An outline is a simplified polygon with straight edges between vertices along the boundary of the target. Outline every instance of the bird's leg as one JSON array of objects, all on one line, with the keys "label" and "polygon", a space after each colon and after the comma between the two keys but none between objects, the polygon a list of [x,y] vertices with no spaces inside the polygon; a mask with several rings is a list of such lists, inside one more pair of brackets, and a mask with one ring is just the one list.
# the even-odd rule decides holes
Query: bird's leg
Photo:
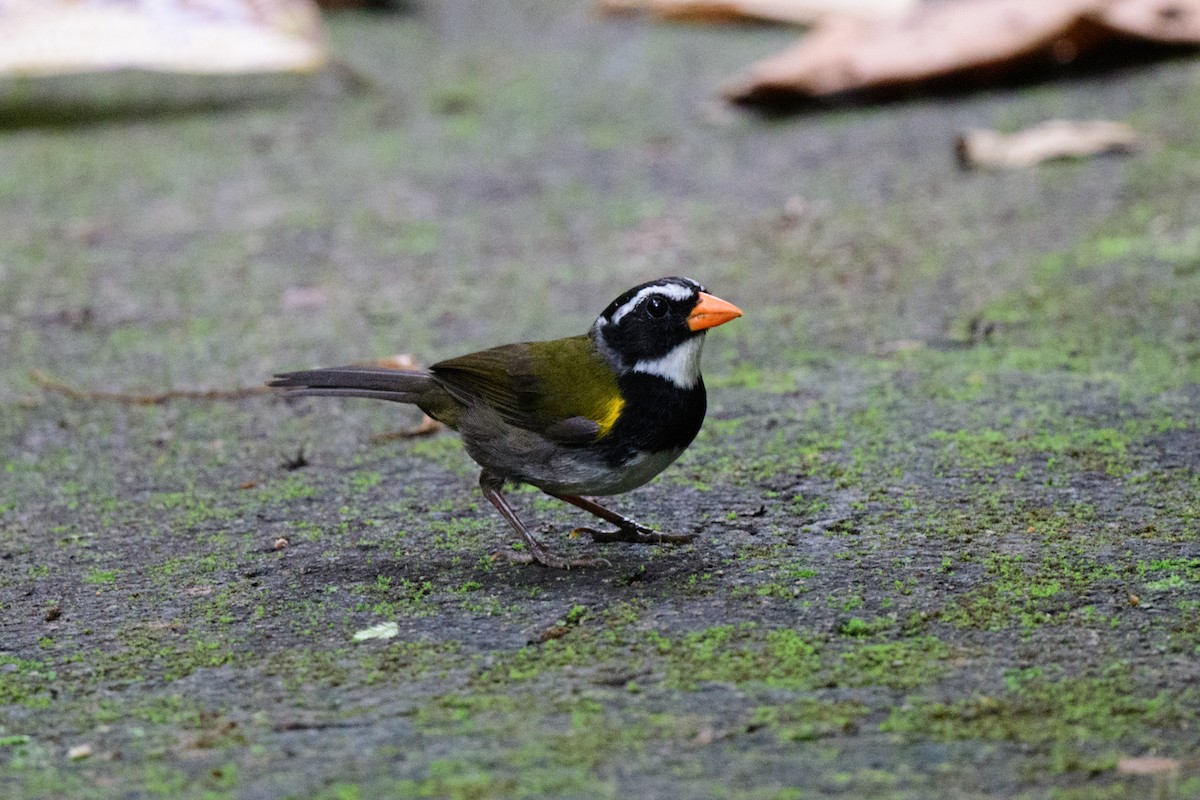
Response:
[{"label": "bird's leg", "polygon": [[657,532],[640,524],[635,521],[604,507],[593,501],[579,496],[551,493],[552,496],[578,507],[617,526],[618,531],[599,531],[588,528],[577,528],[576,533],[587,533],[597,542],[663,543],[678,544],[689,542],[695,538],[695,534],[669,534]]},{"label": "bird's leg", "polygon": [[569,559],[564,559],[549,552],[528,530],[518,517],[499,490],[503,484],[503,480],[485,471],[480,474],[480,487],[485,497],[491,502],[510,525],[519,535],[528,549],[528,554],[505,553],[504,557],[519,563],[536,563],[546,567],[558,569],[570,569],[574,567],[597,566],[605,561],[584,557]]}]

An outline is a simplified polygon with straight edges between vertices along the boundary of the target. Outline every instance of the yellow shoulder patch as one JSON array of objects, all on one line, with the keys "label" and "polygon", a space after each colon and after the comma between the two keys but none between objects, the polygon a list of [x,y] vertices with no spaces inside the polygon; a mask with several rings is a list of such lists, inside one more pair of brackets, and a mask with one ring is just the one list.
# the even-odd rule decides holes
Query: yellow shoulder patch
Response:
[{"label": "yellow shoulder patch", "polygon": [[619,418],[625,404],[624,399],[617,393],[606,403],[601,415],[594,419],[599,425],[599,438],[607,435]]},{"label": "yellow shoulder patch", "polygon": [[539,417],[546,425],[572,417],[584,417],[598,424],[597,438],[606,436],[617,423],[627,403],[621,395],[617,377],[586,334],[559,340],[529,343],[528,347],[541,396],[538,411]]}]

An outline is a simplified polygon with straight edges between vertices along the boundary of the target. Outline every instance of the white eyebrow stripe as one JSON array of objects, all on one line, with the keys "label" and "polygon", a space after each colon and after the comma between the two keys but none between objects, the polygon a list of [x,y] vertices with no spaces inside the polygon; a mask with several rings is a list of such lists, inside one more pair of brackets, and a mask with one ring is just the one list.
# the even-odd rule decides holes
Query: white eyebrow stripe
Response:
[{"label": "white eyebrow stripe", "polygon": [[656,294],[662,295],[675,300],[683,300],[692,296],[693,289],[673,283],[671,284],[662,284],[645,287],[623,305],[612,315],[611,320],[615,325],[627,314],[648,296]]}]

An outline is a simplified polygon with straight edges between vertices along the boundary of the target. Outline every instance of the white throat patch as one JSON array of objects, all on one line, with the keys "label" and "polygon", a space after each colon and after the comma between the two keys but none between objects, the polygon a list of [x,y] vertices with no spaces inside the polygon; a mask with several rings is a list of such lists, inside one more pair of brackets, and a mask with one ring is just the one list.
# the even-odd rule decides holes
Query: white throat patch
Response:
[{"label": "white throat patch", "polygon": [[678,345],[665,355],[657,359],[638,361],[632,366],[632,371],[659,376],[668,380],[677,387],[683,389],[690,389],[695,386],[700,376],[700,362],[704,338],[703,335],[698,335]]}]

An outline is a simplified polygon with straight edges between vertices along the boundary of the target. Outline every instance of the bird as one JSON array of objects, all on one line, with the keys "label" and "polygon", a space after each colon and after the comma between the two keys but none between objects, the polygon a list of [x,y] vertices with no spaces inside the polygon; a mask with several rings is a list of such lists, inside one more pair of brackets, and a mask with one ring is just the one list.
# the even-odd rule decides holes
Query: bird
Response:
[{"label": "bird", "polygon": [[706,412],[706,392],[699,364],[706,331],[743,315],[738,307],[709,293],[701,283],[686,277],[665,277],[633,287],[610,302],[585,334],[559,339],[508,344],[444,360],[424,369],[402,370],[356,365],[280,373],[269,384],[290,396],[361,397],[411,404],[460,434],[467,454],[480,466],[479,488],[524,543],[523,550],[504,553],[509,560],[560,569],[608,563],[591,557],[564,558],[553,553],[531,534],[502,493],[507,485],[527,484],[616,526],[616,530],[575,529],[574,534],[590,534],[593,541],[674,544],[692,541],[694,535],[659,533],[588,498],[621,494],[647,483],[678,458],[699,432]]}]

